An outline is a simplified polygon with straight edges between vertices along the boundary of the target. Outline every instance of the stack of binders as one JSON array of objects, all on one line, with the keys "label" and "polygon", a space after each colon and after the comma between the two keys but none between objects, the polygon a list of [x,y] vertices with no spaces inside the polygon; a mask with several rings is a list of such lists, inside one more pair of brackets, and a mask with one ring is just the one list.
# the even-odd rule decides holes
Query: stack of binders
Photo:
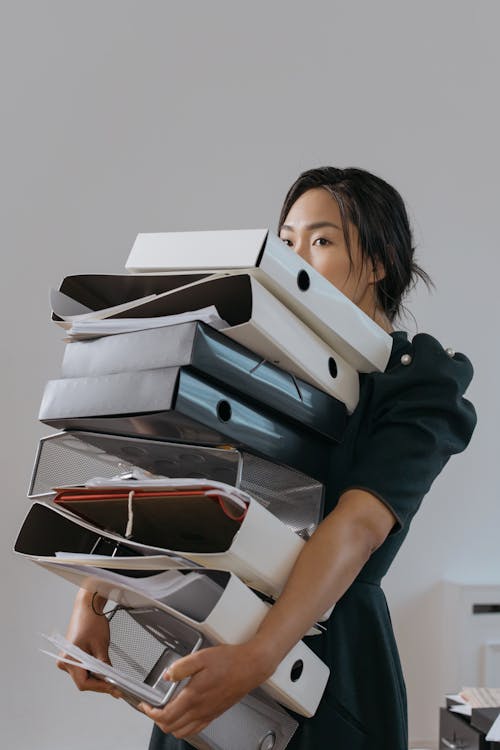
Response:
[{"label": "stack of binders", "polygon": [[[111,667],[98,662],[58,636],[52,637],[52,646],[119,687],[132,703],[144,700],[161,707],[183,687],[162,679],[166,667],[180,657],[211,644],[239,644],[251,637],[282,590],[298,555],[322,518],[324,488],[332,446],[342,439],[349,414],[356,408],[359,392],[358,373],[385,369],[393,341],[339,291],[266,229],[138,235],[123,275],[68,276],[52,297],[52,318],[66,330],[67,341],[60,378],[46,384],[39,419],[60,431],[40,441],[29,492],[34,501],[17,538],[15,551],[78,585],[103,596],[117,605],[109,611]],[[285,708],[310,717],[316,710],[329,677],[329,668],[300,640],[266,682],[189,742],[198,749],[284,750],[298,724]],[[310,631],[321,638],[321,625]]]}]

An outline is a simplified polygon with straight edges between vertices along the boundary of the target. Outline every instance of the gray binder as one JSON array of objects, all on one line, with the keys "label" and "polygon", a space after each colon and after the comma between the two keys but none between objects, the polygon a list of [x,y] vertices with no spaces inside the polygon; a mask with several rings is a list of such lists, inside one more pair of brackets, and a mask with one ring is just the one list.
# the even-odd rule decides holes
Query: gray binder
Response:
[{"label": "gray binder", "polygon": [[[187,286],[183,285],[183,277],[156,277],[89,276],[67,277],[59,290],[90,310],[99,310],[103,316],[107,310],[135,298],[134,307],[109,315],[110,318],[153,318],[190,312],[215,305],[219,316],[228,324],[220,332],[255,352],[261,359],[265,359],[343,401],[350,414],[356,406],[359,398],[359,379],[356,369],[318,336],[271,293],[249,274],[218,276],[214,275]],[[151,300],[148,296],[153,289],[156,294]],[[61,317],[53,313],[54,320],[62,321]],[[98,298],[104,301],[96,305]]]},{"label": "gray binder", "polygon": [[178,366],[190,366],[192,370],[230,388],[247,400],[273,409],[306,427],[335,441],[341,441],[347,420],[347,410],[342,402],[266,361],[243,346],[201,323],[186,323],[178,325],[102,337],[93,340],[68,343],[65,349],[61,372],[62,378],[96,377],[125,371],[129,372]]},{"label": "gray binder", "polygon": [[91,378],[72,378],[49,381],[45,389],[39,416],[41,421],[56,428],[78,430],[130,436],[146,436],[152,438],[211,446],[229,445],[250,450],[276,463],[283,463],[321,481],[325,480],[329,467],[330,442],[317,433],[302,427],[277,413],[248,402],[228,389],[201,377],[187,368],[172,367],[143,371],[118,373]]}]

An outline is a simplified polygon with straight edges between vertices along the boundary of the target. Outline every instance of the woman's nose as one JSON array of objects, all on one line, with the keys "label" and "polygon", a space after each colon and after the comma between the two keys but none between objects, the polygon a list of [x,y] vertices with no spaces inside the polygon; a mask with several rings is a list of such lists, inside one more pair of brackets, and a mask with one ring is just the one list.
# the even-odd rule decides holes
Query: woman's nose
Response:
[{"label": "woman's nose", "polygon": [[302,258],[307,262],[309,261],[310,257],[310,250],[309,245],[306,241],[302,240],[298,240],[295,245],[294,249],[297,255],[298,255]]}]

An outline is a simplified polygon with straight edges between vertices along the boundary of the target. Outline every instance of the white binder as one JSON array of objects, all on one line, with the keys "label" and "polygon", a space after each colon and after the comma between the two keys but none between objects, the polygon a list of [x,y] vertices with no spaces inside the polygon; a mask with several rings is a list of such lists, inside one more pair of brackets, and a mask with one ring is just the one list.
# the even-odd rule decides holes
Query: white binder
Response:
[{"label": "white binder", "polygon": [[197,566],[184,557],[168,556],[154,548],[130,540],[126,540],[120,535],[103,529],[55,506],[36,501],[31,507],[24,521],[15,543],[13,551],[29,560],[42,563],[47,562],[55,565],[76,564],[90,568],[105,567],[109,569],[126,570],[133,569],[146,571],[151,570],[169,570]]},{"label": "white binder", "polygon": [[[130,529],[134,542],[123,535],[127,526],[127,499],[104,502],[92,500],[70,504],[65,507],[47,506],[37,502],[28,514],[23,530],[26,545],[23,549],[43,550],[44,540],[57,533],[54,523],[54,512],[67,519],[67,538],[60,518],[60,537],[50,540],[54,552],[71,549],[68,545],[74,524],[99,536],[104,528],[107,538],[137,551],[137,558],[104,557],[86,561],[99,567],[115,567],[116,560],[121,567],[155,569],[179,567],[171,561],[183,558],[203,567],[235,573],[248,585],[273,598],[277,598],[285,584],[305,541],[246,493],[239,493],[248,505],[242,522],[234,521],[226,516],[223,509],[209,497],[200,497],[191,501],[183,497],[157,500],[132,499],[133,516]],[[228,498],[233,488],[218,482],[206,483]],[[227,507],[236,514],[242,511],[227,499]],[[126,493],[134,486],[121,485]],[[135,482],[135,489],[145,489],[139,482]],[[160,487],[156,486],[150,490],[159,491]],[[154,555],[154,563],[148,558]]]},{"label": "white binder", "polygon": [[[145,487],[139,480],[134,483],[119,482],[118,487],[126,493],[136,490],[167,491],[196,489],[206,484],[211,495],[218,492],[224,507],[213,501],[209,495],[188,500],[185,496],[148,500],[140,499],[131,502],[133,513],[130,524],[130,532],[138,544],[146,545],[153,554],[179,558],[183,557],[209,569],[233,572],[248,585],[273,598],[278,597],[305,542],[282,522],[247,494],[223,483],[201,480],[197,482],[173,480],[169,483],[161,479]],[[67,506],[65,510],[75,513],[79,506],[82,515],[90,520],[96,515],[96,533],[101,528],[111,529],[117,534],[128,525],[128,499],[106,503],[93,501],[90,497],[83,508],[81,502]],[[97,487],[98,492],[105,492],[108,487],[117,489],[117,483]],[[232,520],[244,511],[244,518],[240,521]],[[123,535],[122,542],[127,545],[127,540]]]},{"label": "white binder", "polygon": [[[218,584],[209,577],[209,571],[191,571],[192,584],[168,596],[162,601],[156,598],[156,593],[161,592],[165,578],[183,574],[177,571],[167,571],[148,578],[130,578],[107,570],[95,569],[90,573],[85,567],[40,562],[41,566],[90,591],[97,591],[100,595],[126,607],[155,606],[202,633],[213,644],[236,644],[245,642],[254,635],[268,610],[268,606],[233,574],[218,573]],[[302,715],[309,717],[315,713],[329,677],[330,669],[300,640],[289,652],[272,675],[261,687],[265,692],[286,707]]]},{"label": "white binder", "polygon": [[[65,294],[72,292],[74,301],[79,304],[88,304],[97,297],[102,300],[104,290],[108,290],[107,304],[112,308],[123,299],[117,290],[123,288],[123,293],[137,300],[128,304],[127,317],[153,317],[178,314],[212,305],[216,306],[219,314],[230,326],[219,329],[221,333],[238,342],[271,363],[317,387],[345,403],[350,413],[356,407],[359,396],[359,379],[355,368],[327,344],[258,281],[249,274],[242,273],[237,275],[211,276],[185,285],[185,276],[167,278],[169,291],[160,291],[165,283],[161,277],[127,277],[131,281],[127,286],[121,276],[87,276],[66,278],[61,287]],[[147,293],[153,288],[159,291],[153,299]],[[64,321],[54,312],[55,319],[64,326]],[[99,316],[109,317],[103,309]]]},{"label": "white binder", "polygon": [[138,235],[126,263],[127,270],[137,273],[161,272],[165,273],[236,272],[247,271],[257,279],[358,371],[365,372],[385,369],[393,346],[391,337],[319,273],[270,231],[266,229],[238,230],[156,233],[142,233]]}]

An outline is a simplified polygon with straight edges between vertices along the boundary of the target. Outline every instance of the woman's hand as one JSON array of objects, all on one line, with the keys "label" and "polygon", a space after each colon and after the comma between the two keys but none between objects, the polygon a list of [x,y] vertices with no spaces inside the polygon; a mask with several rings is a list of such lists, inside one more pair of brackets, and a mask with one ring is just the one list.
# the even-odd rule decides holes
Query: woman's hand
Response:
[{"label": "woman's hand", "polygon": [[[110,634],[108,621],[106,617],[98,614],[93,610],[92,603],[93,594],[81,588],[76,597],[74,606],[66,638],[83,650],[106,663],[110,663],[108,653]],[[119,698],[121,694],[118,689],[105,681],[91,675],[86,669],[71,665],[59,660],[56,665],[62,670],[68,672],[80,691],[93,691],[103,693],[108,693],[114,697]],[[100,597],[94,596],[94,606],[97,611],[102,611],[106,601]],[[61,657],[68,658],[64,652]]]},{"label": "woman's hand", "polygon": [[256,641],[250,641],[241,645],[225,645],[206,648],[179,660],[169,668],[164,678],[177,682],[191,676],[188,683],[175,698],[162,708],[154,708],[144,703],[138,707],[156,723],[163,732],[172,734],[179,740],[199,733],[212,721],[267,679],[274,671],[277,665],[273,661],[258,645]]},{"label": "woman's hand", "polygon": [[188,737],[201,731],[214,719],[267,679],[290,650],[304,635],[322,614],[338,601],[354,580],[374,550],[380,546],[393,527],[396,519],[389,508],[376,497],[363,490],[354,489],[344,492],[336,507],[323,521],[302,550],[283,591],[275,604],[269,609],[256,634],[245,644],[234,646],[219,646],[206,649],[178,661],[169,670],[168,678],[177,681],[191,676],[190,681],[174,699],[160,710],[143,703],[139,707],[166,733],[171,733],[178,738]]}]

